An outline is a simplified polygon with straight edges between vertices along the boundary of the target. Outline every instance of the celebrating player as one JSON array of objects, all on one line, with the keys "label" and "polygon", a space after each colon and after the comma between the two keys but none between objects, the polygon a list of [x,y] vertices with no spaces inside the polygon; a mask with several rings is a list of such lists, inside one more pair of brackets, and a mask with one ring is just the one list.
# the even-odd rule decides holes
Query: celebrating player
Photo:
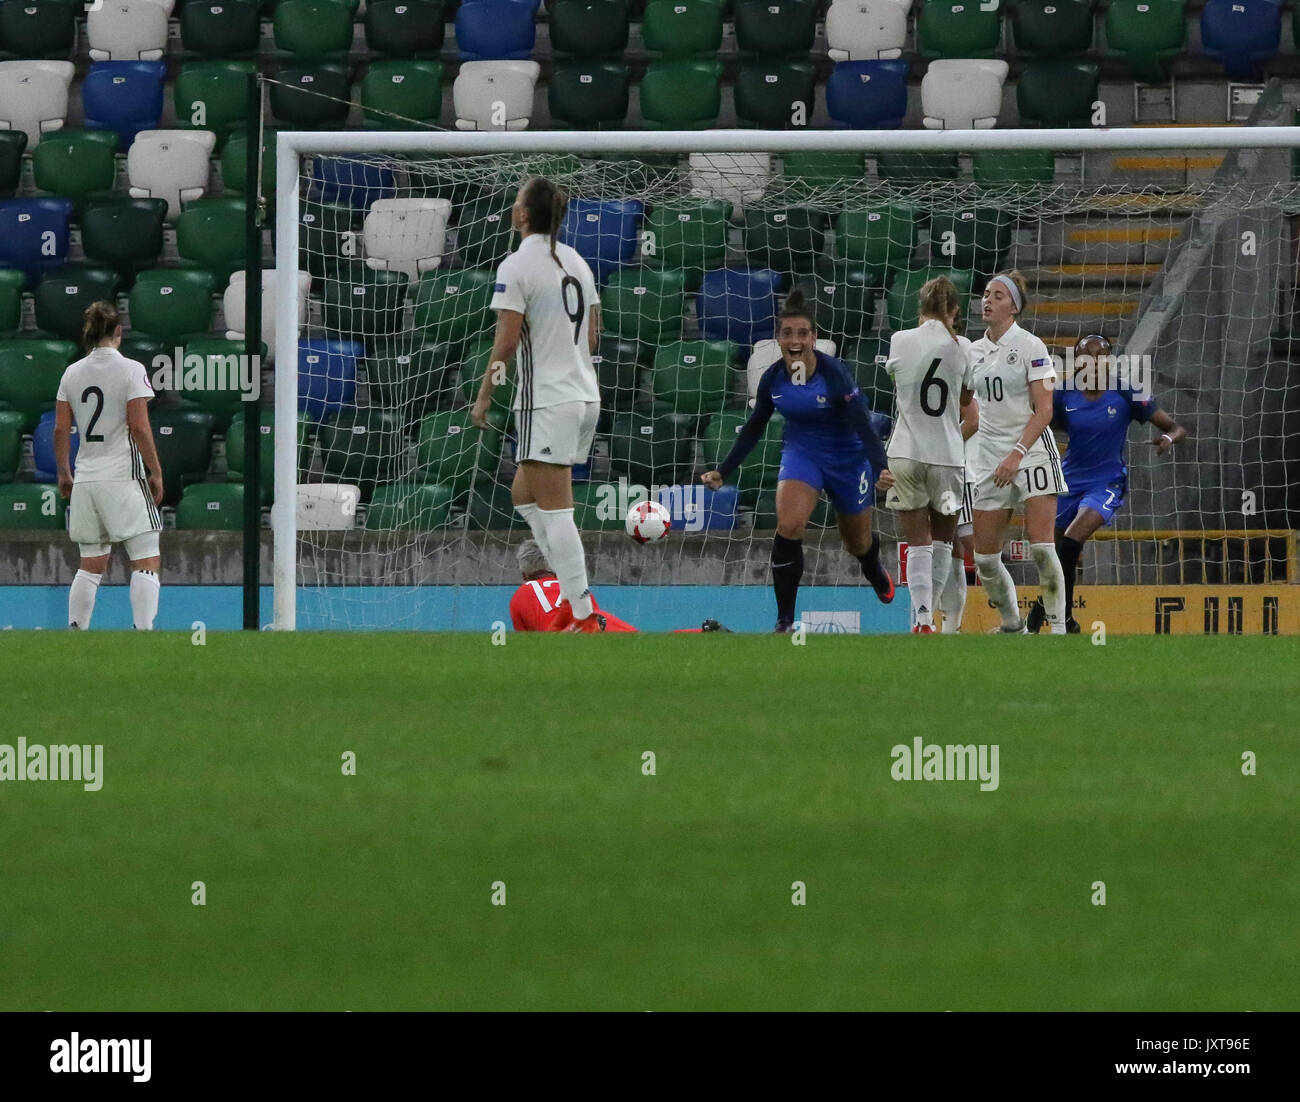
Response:
[{"label": "celebrating player", "polygon": [[[1056,545],[1064,576],[1067,629],[1071,634],[1081,631],[1072,611],[1077,569],[1084,542],[1101,526],[1109,525],[1115,512],[1122,506],[1127,492],[1127,468],[1124,458],[1128,426],[1131,422],[1152,423],[1162,434],[1148,442],[1161,456],[1186,436],[1186,430],[1158,408],[1154,396],[1143,397],[1112,372],[1111,345],[1103,335],[1087,335],[1075,347],[1075,366],[1071,389],[1054,392],[1054,426],[1068,435],[1068,447],[1061,465],[1070,490],[1058,499],[1056,519]],[[1031,609],[1027,621],[1028,631],[1038,633],[1047,614],[1039,601]]]},{"label": "celebrating player", "polygon": [[981,301],[987,335],[972,344],[976,393],[980,404],[980,418],[973,458],[975,559],[980,578],[1002,620],[1001,631],[1022,633],[1027,629],[1019,614],[1014,582],[1001,559],[1002,542],[1015,506],[1023,505],[1032,556],[1037,569],[1047,618],[1053,634],[1065,634],[1064,578],[1052,537],[1057,495],[1068,490],[1049,425],[1053,414],[1052,390],[1057,376],[1044,342],[1016,324],[1027,303],[1027,289],[1019,271],[996,274],[987,284]]},{"label": "celebrating player", "polygon": [[953,553],[953,536],[965,489],[963,423],[978,424],[978,407],[974,404],[968,351],[970,342],[956,334],[951,323],[959,311],[957,290],[949,278],[939,277],[924,284],[919,293],[919,326],[892,334],[887,369],[896,382],[898,417],[888,445],[889,479],[881,482],[887,488],[886,505],[900,513],[900,522],[908,547],[908,581],[914,633],[933,634],[934,594],[943,590]]},{"label": "celebrating player", "polygon": [[514,507],[525,519],[546,559],[554,565],[564,600],[560,613],[569,630],[587,633],[603,631],[591,598],[582,543],[574,518],[571,466],[586,460],[592,445],[599,412],[599,393],[592,358],[600,335],[599,295],[589,266],[575,250],[557,240],[563,221],[566,198],[550,180],[534,176],[519,189],[511,218],[522,239],[518,249],[499,265],[492,306],[498,313],[494,347],[470,416],[477,427],[485,430],[494,388],[505,381],[506,365],[519,351],[518,378],[513,404],[518,443],[518,466],[512,488]]},{"label": "celebrating player", "polygon": [[[135,629],[152,630],[159,602],[159,534],[162,524],[159,508],[163,493],[162,475],[146,407],[154,392],[143,364],[126,358],[119,352],[122,330],[117,309],[108,302],[96,302],[86,309],[83,319],[83,346],[89,354],[67,367],[57,390],[54,441],[60,494],[70,499],[68,536],[80,546],[80,565],[69,592],[69,628],[89,629],[99,586],[115,543],[122,543],[131,562],[130,599]],[[70,461],[70,438],[74,419],[81,437],[74,476]]]},{"label": "celebrating player", "polygon": [[786,421],[776,495],[777,525],[771,556],[773,582],[778,612],[776,632],[790,632],[794,622],[798,587],[804,568],[803,539],[805,528],[824,488],[836,510],[838,527],[846,549],[858,559],[863,574],[884,604],[894,599],[894,583],[879,561],[879,539],[870,526],[875,477],[872,472],[888,466],[880,440],[871,424],[868,409],[852,376],[839,360],[816,350],[817,333],[811,309],[798,289],[788,296],[778,319],[777,339],[783,357],[765,371],[758,384],[755,405],[729,453],[716,469],[705,472],[700,479],[714,490],[740,465],[760,439],[774,411],[780,411]]}]

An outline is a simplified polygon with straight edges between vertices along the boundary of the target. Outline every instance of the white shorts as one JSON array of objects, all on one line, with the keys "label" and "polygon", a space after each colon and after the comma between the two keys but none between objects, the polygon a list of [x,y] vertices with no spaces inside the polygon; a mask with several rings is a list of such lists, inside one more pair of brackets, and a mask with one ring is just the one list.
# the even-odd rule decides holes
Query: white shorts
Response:
[{"label": "white shorts", "polygon": [[974,487],[973,508],[977,511],[992,511],[1002,509],[1014,509],[1030,498],[1065,493],[1068,487],[1062,473],[1059,459],[1053,455],[1046,457],[1036,456],[1023,462],[1014,480],[1004,487],[995,486],[993,470],[978,477]]},{"label": "white shorts", "polygon": [[909,511],[928,507],[946,515],[956,514],[961,508],[964,491],[964,467],[932,464],[910,458],[901,457],[889,459],[889,469],[894,478],[894,485],[887,491],[886,506],[892,510]]},{"label": "white shorts", "polygon": [[591,452],[600,410],[600,402],[569,402],[528,411],[514,410],[514,416],[518,442],[515,462],[534,461],[570,467],[586,463]]},{"label": "white shorts", "polygon": [[[133,558],[147,558],[157,554],[157,533],[162,527],[161,515],[144,480],[127,480],[80,482],[74,480],[68,511],[68,532],[72,541],[80,545],[83,557],[97,557],[110,552],[112,543],[129,543],[128,552]],[[153,536],[151,541],[136,540],[145,535]],[[150,545],[153,553],[146,553]]]}]

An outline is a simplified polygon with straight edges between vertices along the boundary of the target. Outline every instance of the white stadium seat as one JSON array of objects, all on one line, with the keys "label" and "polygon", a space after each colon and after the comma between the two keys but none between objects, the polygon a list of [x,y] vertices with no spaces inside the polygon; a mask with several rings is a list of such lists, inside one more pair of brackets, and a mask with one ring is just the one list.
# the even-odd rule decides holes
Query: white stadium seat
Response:
[{"label": "white stadium seat", "polygon": [[922,80],[922,104],[925,127],[931,129],[978,129],[995,127],[1002,107],[1004,84],[1007,78],[1009,67],[1007,62],[998,60],[937,60],[931,63]]},{"label": "white stadium seat", "polygon": [[154,3],[164,9],[170,18],[173,13],[176,1],[177,0],[150,0],[150,2]]},{"label": "white stadium seat", "polygon": [[[748,404],[752,406],[756,398],[758,384],[764,371],[782,357],[778,342],[773,339],[764,339],[755,343],[750,357],[746,364]],[[816,342],[816,350],[833,357],[836,353],[838,347],[833,340],[822,339]]]},{"label": "white stadium seat", "polygon": [[453,87],[453,98],[457,129],[464,130],[523,130],[528,128],[533,112],[536,85],[541,67],[536,61],[470,61],[462,63]]},{"label": "white stadium seat", "polygon": [[203,196],[208,188],[210,172],[210,158],[217,142],[215,133],[203,130],[153,130],[139,132],[127,155],[127,169],[130,195],[134,198],[162,198],[168,201],[167,221],[173,222],[178,218],[184,203]]},{"label": "white stadium seat", "polygon": [[364,237],[367,266],[372,269],[405,272],[413,282],[422,274],[438,267],[446,248],[446,231],[452,208],[450,200],[442,199],[413,198],[375,200],[364,220]]},{"label": "white stadium seat", "polygon": [[[225,336],[229,340],[242,341],[245,336],[245,273],[242,269],[233,272],[223,298],[223,312],[226,328]],[[262,273],[262,298],[261,327],[262,341],[267,347],[267,364],[274,362],[276,338],[276,274],[274,269],[265,269]],[[308,316],[308,300],[311,284],[311,275],[305,271],[298,271],[298,332],[302,331]]]},{"label": "white stadium seat", "polygon": [[102,0],[98,5],[89,8],[86,18],[86,29],[90,58],[95,61],[159,60],[165,55],[168,32],[168,10],[154,0]]},{"label": "white stadium seat", "polygon": [[75,72],[75,64],[67,61],[0,61],[0,129],[23,130],[28,135],[27,147],[28,153],[39,143],[41,134],[62,129],[68,113],[69,88]]},{"label": "white stadium seat", "polygon": [[731,201],[736,215],[742,215],[745,203],[761,199],[773,175],[771,154],[762,153],[691,153],[689,163],[692,195]]},{"label": "white stadium seat", "polygon": [[901,56],[907,32],[908,8],[896,0],[834,0],[826,13],[825,26],[828,56],[833,61],[895,59]]},{"label": "white stadium seat", "polygon": [[298,531],[349,530],[355,527],[355,519],[360,498],[359,486],[335,483],[298,484],[297,488],[296,524]]}]

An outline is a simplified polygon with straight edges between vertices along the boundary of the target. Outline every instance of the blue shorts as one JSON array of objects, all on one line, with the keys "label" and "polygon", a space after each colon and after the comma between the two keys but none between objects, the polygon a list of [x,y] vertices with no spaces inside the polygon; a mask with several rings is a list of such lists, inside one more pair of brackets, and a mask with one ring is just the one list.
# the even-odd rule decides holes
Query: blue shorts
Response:
[{"label": "blue shorts", "polygon": [[1104,525],[1109,525],[1115,512],[1123,505],[1127,491],[1127,481],[1125,477],[1113,481],[1088,485],[1076,490],[1071,482],[1071,492],[1058,497],[1057,528],[1063,530],[1068,527],[1080,510],[1086,508],[1094,510],[1102,516]]},{"label": "blue shorts", "polygon": [[858,515],[873,506],[875,477],[868,460],[859,456],[847,462],[841,457],[834,460],[786,444],[782,451],[778,479],[782,480],[791,479],[803,482],[817,490],[826,492],[836,512],[843,515]]}]

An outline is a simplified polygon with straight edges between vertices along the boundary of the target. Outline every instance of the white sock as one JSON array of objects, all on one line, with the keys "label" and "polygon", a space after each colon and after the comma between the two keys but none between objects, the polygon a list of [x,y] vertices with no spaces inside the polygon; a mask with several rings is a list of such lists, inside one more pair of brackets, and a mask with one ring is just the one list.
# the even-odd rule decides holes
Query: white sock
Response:
[{"label": "white sock", "polygon": [[1014,581],[1002,562],[1000,553],[984,554],[976,552],[974,556],[978,574],[987,592],[988,599],[1000,613],[1003,627],[1012,629],[1021,623]]},{"label": "white sock", "polygon": [[593,608],[589,590],[584,550],[574,519],[574,509],[547,510],[538,508],[538,512],[547,542],[544,552],[560,584],[561,596],[570,603],[574,621],[584,620],[592,614]]},{"label": "white sock", "polygon": [[514,506],[515,510],[525,519],[536,542],[550,564],[550,555],[546,540],[545,528],[540,515],[540,508],[534,503]]},{"label": "white sock", "polygon": [[946,583],[941,592],[938,604],[944,615],[942,633],[957,633],[960,629],[967,598],[967,581],[964,558],[953,558],[951,563]]},{"label": "white sock", "polygon": [[74,627],[83,630],[89,629],[93,613],[97,593],[102,577],[79,568],[70,587],[68,620],[70,628]]},{"label": "white sock", "polygon": [[1064,574],[1054,543],[1033,543],[1030,548],[1039,576],[1041,597],[1051,629],[1051,634],[1066,634]]},{"label": "white sock", "polygon": [[952,545],[934,541],[932,545],[932,592],[934,599],[933,607],[938,607],[943,593],[952,562]]},{"label": "white sock", "polygon": [[152,630],[159,602],[160,586],[159,578],[153,571],[143,570],[132,571],[130,583],[130,601],[132,609],[135,630]]},{"label": "white sock", "polygon": [[909,590],[913,624],[917,626],[933,626],[933,545],[919,546],[913,545],[908,548],[907,565]]}]

